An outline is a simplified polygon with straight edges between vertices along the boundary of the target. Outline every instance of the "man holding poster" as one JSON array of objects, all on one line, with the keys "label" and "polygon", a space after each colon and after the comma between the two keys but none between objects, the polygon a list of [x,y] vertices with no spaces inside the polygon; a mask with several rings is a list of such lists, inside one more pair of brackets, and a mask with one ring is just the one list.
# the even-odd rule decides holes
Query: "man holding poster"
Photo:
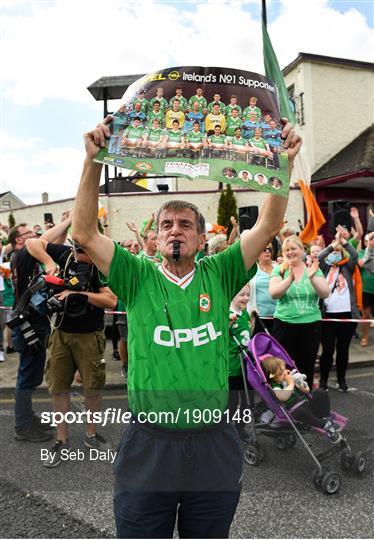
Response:
[{"label": "man holding poster", "polygon": [[[110,131],[111,116],[107,119],[85,135],[86,157],[75,206],[72,236],[82,247],[107,279],[109,286],[125,304],[129,326],[128,345],[129,351],[128,396],[132,419],[121,440],[115,463],[114,509],[118,536],[122,538],[172,538],[177,518],[179,538],[227,538],[240,495],[242,474],[242,448],[227,410],[228,392],[229,308],[231,300],[256,271],[256,258],[281,228],[288,198],[267,194],[256,225],[225,251],[214,256],[205,258],[195,265],[195,254],[205,246],[205,220],[195,205],[184,201],[169,201],[159,209],[156,219],[157,244],[164,261],[158,266],[143,258],[137,258],[98,231],[97,222],[98,194],[102,165],[94,161],[99,149],[105,147]],[[301,139],[284,119],[282,134],[284,147],[288,154],[290,170],[301,145]],[[250,422],[249,410],[244,413],[243,421]]]}]

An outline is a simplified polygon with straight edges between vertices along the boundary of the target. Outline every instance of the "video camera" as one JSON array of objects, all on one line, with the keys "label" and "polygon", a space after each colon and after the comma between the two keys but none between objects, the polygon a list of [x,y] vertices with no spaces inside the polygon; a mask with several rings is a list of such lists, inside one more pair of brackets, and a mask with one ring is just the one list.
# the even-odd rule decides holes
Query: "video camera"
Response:
[{"label": "video camera", "polygon": [[[73,267],[64,271],[62,276],[54,276],[39,274],[34,278],[25,292],[20,299],[15,309],[16,315],[6,323],[12,329],[21,325],[32,316],[35,312],[42,316],[52,315],[54,313],[63,313],[71,317],[80,317],[86,313],[88,302],[88,297],[78,292],[88,290],[90,277],[90,269],[88,264],[84,263],[76,263]],[[77,294],[67,296],[64,300],[59,300],[55,295],[65,290],[75,291]]]},{"label": "video camera", "polygon": [[[79,291],[83,291],[88,290],[90,278],[90,266],[86,263],[80,263],[76,263],[65,268],[59,276],[54,276],[39,274],[34,277],[26,291],[22,295],[15,308],[15,316],[6,323],[9,328],[12,329],[19,327],[25,340],[27,345],[37,351],[43,349],[43,346],[31,325],[29,319],[36,313],[42,316],[52,315],[54,313],[62,313],[72,317],[79,317],[85,314],[87,310],[88,300],[87,295],[79,294]],[[77,293],[67,296],[64,300],[59,300],[55,295],[65,290],[75,291]]]},{"label": "video camera", "polygon": [[60,301],[55,295],[60,292],[67,290],[76,292],[88,290],[90,276],[89,265],[85,263],[77,263],[74,268],[68,270],[66,277],[44,276],[45,285],[49,288],[47,303],[46,303],[48,314],[59,313],[64,313],[71,317],[79,317],[85,314],[87,309],[88,299],[87,295],[78,294],[70,295]]}]

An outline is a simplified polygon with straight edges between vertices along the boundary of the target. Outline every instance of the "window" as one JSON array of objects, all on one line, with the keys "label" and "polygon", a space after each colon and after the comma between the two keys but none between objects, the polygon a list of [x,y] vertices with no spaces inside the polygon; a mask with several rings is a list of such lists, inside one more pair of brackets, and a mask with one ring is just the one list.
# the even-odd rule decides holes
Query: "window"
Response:
[{"label": "window", "polygon": [[304,103],[303,98],[304,94],[302,91],[299,95],[299,104],[298,117],[298,121],[301,126],[305,125],[304,105]]},{"label": "window", "polygon": [[301,126],[305,125],[304,100],[303,102],[304,92],[300,93],[296,98],[295,87],[296,86],[292,85],[287,88],[290,104],[294,112],[297,121]]}]

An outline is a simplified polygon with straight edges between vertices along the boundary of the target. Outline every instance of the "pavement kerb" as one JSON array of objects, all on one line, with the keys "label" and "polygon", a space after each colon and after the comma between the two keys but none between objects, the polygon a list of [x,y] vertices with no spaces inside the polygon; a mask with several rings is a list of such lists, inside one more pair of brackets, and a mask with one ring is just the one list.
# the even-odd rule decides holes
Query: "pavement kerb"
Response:
[{"label": "pavement kerb", "polygon": [[[109,391],[113,390],[118,391],[122,390],[127,392],[127,384],[122,382],[123,383],[109,383],[104,385],[102,392],[107,390]],[[357,361],[350,363],[350,368],[368,368],[374,366],[374,359],[372,360],[367,360]],[[6,387],[0,387],[0,394],[5,393],[10,394],[8,393],[14,392],[15,388],[14,386],[8,386]],[[45,386],[40,386],[37,390],[38,393],[49,395],[48,390]],[[82,387],[77,386],[73,386],[73,390],[80,392]],[[332,374],[336,372],[335,364],[331,370]],[[319,373],[319,367],[317,366],[314,373]]]}]

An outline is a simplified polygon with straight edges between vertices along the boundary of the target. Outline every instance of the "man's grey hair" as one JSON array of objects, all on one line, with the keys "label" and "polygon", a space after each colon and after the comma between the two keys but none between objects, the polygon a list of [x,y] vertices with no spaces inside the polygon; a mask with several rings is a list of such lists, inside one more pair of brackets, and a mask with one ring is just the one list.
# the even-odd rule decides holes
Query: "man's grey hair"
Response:
[{"label": "man's grey hair", "polygon": [[163,211],[171,210],[178,211],[176,212],[186,209],[190,209],[195,213],[196,217],[197,226],[199,234],[205,233],[205,219],[197,207],[197,206],[192,203],[186,201],[178,200],[172,200],[163,204],[157,213],[156,220],[156,232],[158,232],[159,226],[159,220],[160,216]]},{"label": "man's grey hair", "polygon": [[226,235],[222,234],[217,234],[208,241],[208,255],[212,255],[218,252],[217,251],[217,250],[225,245],[227,245],[227,239]]}]

